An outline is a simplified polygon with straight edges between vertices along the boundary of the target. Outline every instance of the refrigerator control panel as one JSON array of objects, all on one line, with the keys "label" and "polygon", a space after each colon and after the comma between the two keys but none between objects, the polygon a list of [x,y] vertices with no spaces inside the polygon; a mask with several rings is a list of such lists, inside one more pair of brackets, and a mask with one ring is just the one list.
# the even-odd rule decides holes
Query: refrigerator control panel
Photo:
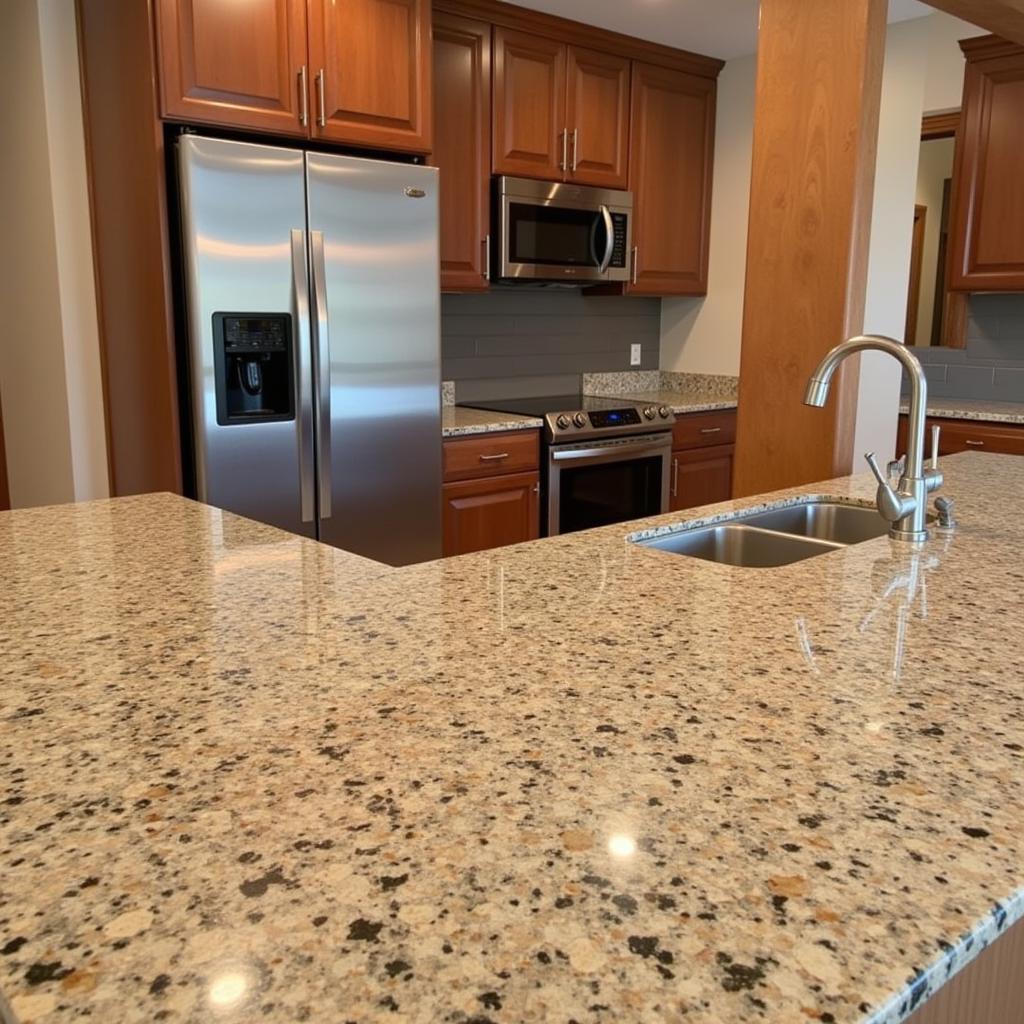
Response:
[{"label": "refrigerator control panel", "polygon": [[295,388],[292,345],[292,319],[290,314],[217,312],[213,316],[214,361],[217,391],[217,421],[221,426],[286,421],[295,419]]}]

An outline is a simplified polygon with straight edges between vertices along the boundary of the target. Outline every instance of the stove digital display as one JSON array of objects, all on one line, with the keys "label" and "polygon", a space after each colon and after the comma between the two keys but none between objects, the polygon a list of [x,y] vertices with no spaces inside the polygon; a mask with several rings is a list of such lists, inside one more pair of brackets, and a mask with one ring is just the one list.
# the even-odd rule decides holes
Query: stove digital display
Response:
[{"label": "stove digital display", "polygon": [[589,413],[591,423],[594,428],[613,428],[628,425],[635,425],[641,423],[640,415],[635,408],[625,408],[612,410],[593,411]]}]

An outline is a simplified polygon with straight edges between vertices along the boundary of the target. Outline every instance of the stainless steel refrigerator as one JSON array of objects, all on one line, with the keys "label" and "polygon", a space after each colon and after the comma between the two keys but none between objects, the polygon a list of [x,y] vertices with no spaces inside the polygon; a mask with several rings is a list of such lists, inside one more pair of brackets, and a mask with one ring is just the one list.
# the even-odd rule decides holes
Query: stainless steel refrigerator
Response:
[{"label": "stainless steel refrigerator", "polygon": [[198,499],[395,566],[431,559],[441,555],[441,470],[438,193],[438,171],[426,167],[185,135],[178,140],[189,368]]}]

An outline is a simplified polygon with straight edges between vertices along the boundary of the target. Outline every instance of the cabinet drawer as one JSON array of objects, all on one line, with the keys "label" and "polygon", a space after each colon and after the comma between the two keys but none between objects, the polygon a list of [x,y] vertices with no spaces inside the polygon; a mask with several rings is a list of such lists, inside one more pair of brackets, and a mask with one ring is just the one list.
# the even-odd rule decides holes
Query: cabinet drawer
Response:
[{"label": "cabinet drawer", "polygon": [[462,439],[445,440],[443,448],[444,478],[445,482],[514,473],[534,471],[539,468],[539,430],[528,430],[475,436]]},{"label": "cabinet drawer", "polygon": [[736,410],[724,410],[707,413],[686,414],[679,417],[676,422],[673,433],[673,449],[687,449],[718,445],[732,444],[735,440],[736,432]]},{"label": "cabinet drawer", "polygon": [[[940,454],[952,454],[965,451],[978,451],[1020,455],[1024,455],[1024,428],[1006,424],[996,424],[971,421],[936,419],[928,418],[929,429],[934,424],[941,426],[940,445]],[[926,437],[926,452],[930,450],[930,437]]]}]

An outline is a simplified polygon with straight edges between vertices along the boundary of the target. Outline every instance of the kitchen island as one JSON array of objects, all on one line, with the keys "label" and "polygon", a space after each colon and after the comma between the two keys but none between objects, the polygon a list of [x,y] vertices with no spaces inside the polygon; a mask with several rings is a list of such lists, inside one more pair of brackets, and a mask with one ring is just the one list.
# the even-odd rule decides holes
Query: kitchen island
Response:
[{"label": "kitchen island", "polygon": [[1024,459],[970,453],[943,460],[947,494],[958,499],[959,530],[916,551],[881,538],[776,570],[740,570],[628,544],[629,532],[813,493],[870,500],[875,486],[868,476],[397,570],[164,494],[0,514],[0,985],[8,1018],[30,1021],[483,1021],[898,1022],[1024,914],[1024,653],[1021,648]]}]

